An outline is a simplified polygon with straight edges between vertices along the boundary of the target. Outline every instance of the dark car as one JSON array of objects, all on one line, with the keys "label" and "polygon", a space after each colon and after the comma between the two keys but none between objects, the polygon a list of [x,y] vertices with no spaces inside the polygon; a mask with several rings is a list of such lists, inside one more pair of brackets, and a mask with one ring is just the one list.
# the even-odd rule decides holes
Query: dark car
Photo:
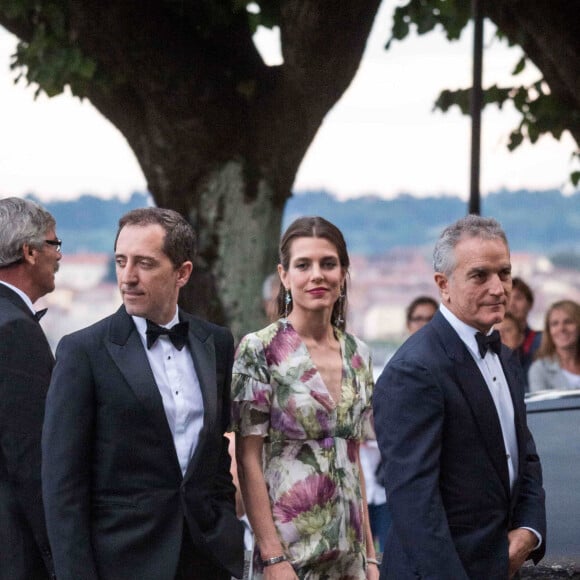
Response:
[{"label": "dark car", "polygon": [[546,561],[572,562],[580,566],[580,390],[568,390],[566,391],[544,391],[530,394],[526,398],[528,425],[534,437],[543,468],[544,486],[546,493],[547,519],[548,529]]}]

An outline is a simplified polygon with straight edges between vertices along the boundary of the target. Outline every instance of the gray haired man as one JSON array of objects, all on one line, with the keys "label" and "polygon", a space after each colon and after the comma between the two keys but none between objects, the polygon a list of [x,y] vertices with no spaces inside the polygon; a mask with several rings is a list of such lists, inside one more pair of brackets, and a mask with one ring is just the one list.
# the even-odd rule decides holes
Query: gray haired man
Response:
[{"label": "gray haired man", "polygon": [[41,580],[54,577],[42,506],[40,476],[41,468],[41,448],[40,443],[45,401],[54,361],[50,347],[38,321],[40,316],[33,307],[34,302],[54,289],[56,272],[59,266],[61,242],[56,235],[56,224],[52,215],[32,201],[13,197],[0,200],[0,523],[0,580]]},{"label": "gray haired man", "polygon": [[442,297],[439,309],[430,322],[412,335],[390,360],[376,384],[373,401],[377,438],[387,472],[386,489],[393,521],[385,547],[380,580],[409,580],[419,578],[434,580],[484,580],[513,578],[526,559],[541,560],[546,546],[545,494],[542,485],[541,464],[526,422],[523,375],[516,354],[502,344],[493,326],[503,320],[512,288],[510,254],[507,239],[498,221],[470,214],[444,229],[434,248],[434,280]]}]

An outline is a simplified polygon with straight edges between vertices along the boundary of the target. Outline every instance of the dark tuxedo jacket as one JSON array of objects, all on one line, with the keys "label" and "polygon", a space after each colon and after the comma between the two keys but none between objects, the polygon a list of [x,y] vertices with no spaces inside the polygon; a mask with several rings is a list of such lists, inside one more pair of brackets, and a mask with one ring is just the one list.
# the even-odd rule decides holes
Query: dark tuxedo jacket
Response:
[{"label": "dark tuxedo jacket", "polygon": [[236,518],[227,439],[223,436],[228,426],[233,340],[230,331],[180,312],[180,319],[190,322],[189,345],[204,400],[204,424],[195,453],[183,477],[160,395],[143,346],[132,319],[122,306],[115,314],[85,329],[63,338],[57,349],[56,364],[48,395],[42,445],[42,472],[46,519],[58,580],[174,580],[185,526],[189,528],[196,550],[237,577],[242,575],[243,561],[242,526]]},{"label": "dark tuxedo jacket", "polygon": [[541,467],[533,439],[527,427],[521,367],[509,349],[502,347],[500,359],[511,392],[519,456],[517,479],[511,492],[504,444],[499,419],[489,390],[471,354],[447,320],[438,312],[430,323],[409,338],[389,362],[378,380],[374,395],[375,428],[385,467],[388,502],[393,520],[384,551],[381,579],[478,580],[506,580],[508,576],[508,530],[520,527],[531,527],[543,536],[543,544],[531,555],[536,563],[544,554],[546,538],[546,523]]},{"label": "dark tuxedo jacket", "polygon": [[40,443],[45,401],[54,360],[51,350],[41,327],[24,301],[12,290],[0,283],[0,580],[37,580],[49,578],[52,565],[42,506],[40,477],[41,469],[41,448]]}]

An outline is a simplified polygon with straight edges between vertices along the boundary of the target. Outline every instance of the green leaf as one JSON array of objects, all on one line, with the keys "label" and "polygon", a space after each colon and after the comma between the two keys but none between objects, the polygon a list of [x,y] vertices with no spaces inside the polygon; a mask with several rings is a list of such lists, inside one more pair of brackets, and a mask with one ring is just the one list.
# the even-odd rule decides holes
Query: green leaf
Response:
[{"label": "green leaf", "polygon": [[515,76],[521,73],[525,68],[527,61],[527,59],[525,55],[520,58],[520,59],[516,65],[512,72],[512,75]]},{"label": "green leaf", "polygon": [[529,123],[527,127],[527,134],[529,139],[532,144],[537,142],[541,132],[537,124],[533,123]]},{"label": "green leaf", "polygon": [[497,104],[500,109],[502,108],[505,101],[509,99],[510,92],[511,88],[501,88],[496,85],[494,85],[484,91],[484,100],[485,104]]},{"label": "green leaf", "polygon": [[571,181],[574,186],[577,187],[580,182],[580,171],[575,171],[571,173],[570,178]]},{"label": "green leaf", "polygon": [[439,109],[444,112],[446,112],[454,105],[458,106],[464,115],[470,115],[470,109],[471,89],[460,89],[452,91],[448,90],[443,90],[438,97],[434,105],[434,109]]},{"label": "green leaf", "polygon": [[511,132],[509,139],[508,148],[511,151],[515,150],[523,141],[524,136],[519,128]]},{"label": "green leaf", "polygon": [[86,94],[89,81],[100,84],[106,84],[104,75],[99,76],[98,64],[95,60],[86,57],[75,43],[69,38],[67,3],[60,0],[48,0],[41,2],[34,0],[21,0],[21,4],[28,4],[25,18],[32,19],[34,25],[31,37],[28,42],[19,42],[10,64],[11,71],[18,71],[17,80],[25,78],[27,83],[38,85],[35,96],[43,92],[50,97],[60,94],[68,84],[72,93],[81,97]]},{"label": "green leaf", "polygon": [[514,87],[511,91],[511,97],[514,104],[517,110],[521,112],[524,110],[525,106],[528,102],[528,90],[524,87]]},{"label": "green leaf", "polygon": [[297,455],[297,459],[304,464],[309,465],[314,469],[316,473],[321,473],[321,468],[312,449],[308,444],[304,444],[301,448]]},{"label": "green leaf", "polygon": [[393,23],[391,31],[391,37],[385,46],[389,49],[393,40],[401,40],[409,35],[411,24],[415,25],[417,33],[421,35],[429,32],[441,26],[448,40],[455,40],[459,38],[471,18],[471,0],[410,0],[405,4],[396,8],[393,15]]}]

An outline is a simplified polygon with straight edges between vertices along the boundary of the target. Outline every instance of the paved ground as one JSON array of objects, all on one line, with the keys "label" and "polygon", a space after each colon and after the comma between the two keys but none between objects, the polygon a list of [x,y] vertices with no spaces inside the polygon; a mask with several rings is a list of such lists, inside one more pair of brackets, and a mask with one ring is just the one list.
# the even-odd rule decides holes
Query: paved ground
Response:
[{"label": "paved ground", "polygon": [[549,562],[542,562],[539,566],[525,565],[522,570],[521,579],[539,579],[548,580],[565,578],[568,579],[580,580],[580,565],[572,563],[564,562],[553,563]]}]

